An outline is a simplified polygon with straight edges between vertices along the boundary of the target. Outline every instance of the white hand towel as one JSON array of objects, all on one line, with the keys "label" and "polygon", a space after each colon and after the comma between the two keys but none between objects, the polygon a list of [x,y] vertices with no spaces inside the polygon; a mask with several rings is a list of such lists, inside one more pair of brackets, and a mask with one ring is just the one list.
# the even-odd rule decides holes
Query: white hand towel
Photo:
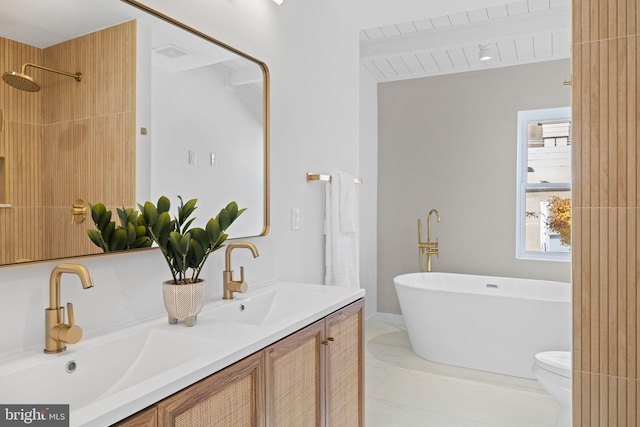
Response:
[{"label": "white hand towel", "polygon": [[357,221],[358,212],[357,207],[357,201],[354,177],[344,172],[332,172],[331,181],[326,187],[326,199],[325,232],[326,239],[325,254],[325,284],[329,285],[349,287],[360,287],[359,278],[359,259]]}]

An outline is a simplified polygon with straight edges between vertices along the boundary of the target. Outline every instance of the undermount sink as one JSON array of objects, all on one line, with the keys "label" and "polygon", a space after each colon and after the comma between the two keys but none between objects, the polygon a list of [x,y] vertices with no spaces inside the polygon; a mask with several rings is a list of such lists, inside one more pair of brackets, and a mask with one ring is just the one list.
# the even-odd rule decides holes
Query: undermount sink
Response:
[{"label": "undermount sink", "polygon": [[241,323],[260,326],[268,326],[287,319],[291,319],[304,314],[331,297],[330,295],[318,293],[310,297],[309,293],[290,289],[275,289],[267,292],[246,298],[239,298],[223,306],[213,309],[198,316],[200,318],[213,319],[221,321]]},{"label": "undermount sink", "polygon": [[0,375],[0,402],[21,404],[28,402],[54,404],[70,404],[72,409],[81,407],[97,399],[111,395],[171,370],[192,360],[194,356],[208,353],[222,346],[220,342],[154,329],[150,329],[110,341],[106,343],[79,350],[71,350],[55,355],[41,355],[34,363],[26,363],[15,370]]}]

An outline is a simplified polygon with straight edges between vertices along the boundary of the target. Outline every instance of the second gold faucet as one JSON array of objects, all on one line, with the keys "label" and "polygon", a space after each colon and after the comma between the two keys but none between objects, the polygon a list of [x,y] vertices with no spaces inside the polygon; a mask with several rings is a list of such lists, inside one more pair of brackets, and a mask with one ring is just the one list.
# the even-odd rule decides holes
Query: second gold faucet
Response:
[{"label": "second gold faucet", "polygon": [[254,244],[247,242],[234,242],[227,246],[225,254],[225,269],[223,273],[223,299],[233,299],[235,292],[243,293],[247,291],[248,285],[244,280],[244,267],[240,267],[240,281],[233,281],[233,272],[231,269],[231,253],[234,248],[245,248],[250,249],[255,259],[255,257],[259,256],[258,251]]}]

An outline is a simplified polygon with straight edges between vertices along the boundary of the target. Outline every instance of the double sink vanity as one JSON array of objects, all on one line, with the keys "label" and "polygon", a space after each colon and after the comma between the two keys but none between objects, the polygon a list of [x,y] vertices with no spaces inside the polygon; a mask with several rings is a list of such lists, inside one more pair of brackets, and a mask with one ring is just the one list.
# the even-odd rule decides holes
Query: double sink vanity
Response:
[{"label": "double sink vanity", "polygon": [[186,327],[183,322],[169,325],[165,316],[68,345],[66,351],[54,354],[34,350],[0,365],[0,404],[70,404],[70,426],[176,426],[180,425],[223,426],[301,426],[312,420],[311,425],[363,426],[363,290],[288,282],[274,282],[254,286],[246,293],[237,295],[234,300],[216,299],[205,306],[194,327]]}]

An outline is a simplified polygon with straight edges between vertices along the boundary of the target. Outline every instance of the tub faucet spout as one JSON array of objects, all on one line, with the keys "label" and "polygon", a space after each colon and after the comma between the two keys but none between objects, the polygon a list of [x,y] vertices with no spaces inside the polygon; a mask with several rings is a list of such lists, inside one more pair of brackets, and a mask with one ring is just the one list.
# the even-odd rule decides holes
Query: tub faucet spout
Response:
[{"label": "tub faucet spout", "polygon": [[436,209],[432,209],[428,214],[427,221],[428,219],[427,232],[428,235],[426,243],[421,240],[422,237],[421,224],[420,218],[418,221],[418,229],[419,239],[418,243],[419,255],[419,265],[421,273],[422,272],[426,271],[431,273],[431,259],[432,255],[438,256],[439,252],[439,246],[438,239],[434,242],[431,241],[431,216],[434,212],[438,223],[440,221],[440,217],[439,213]]}]

